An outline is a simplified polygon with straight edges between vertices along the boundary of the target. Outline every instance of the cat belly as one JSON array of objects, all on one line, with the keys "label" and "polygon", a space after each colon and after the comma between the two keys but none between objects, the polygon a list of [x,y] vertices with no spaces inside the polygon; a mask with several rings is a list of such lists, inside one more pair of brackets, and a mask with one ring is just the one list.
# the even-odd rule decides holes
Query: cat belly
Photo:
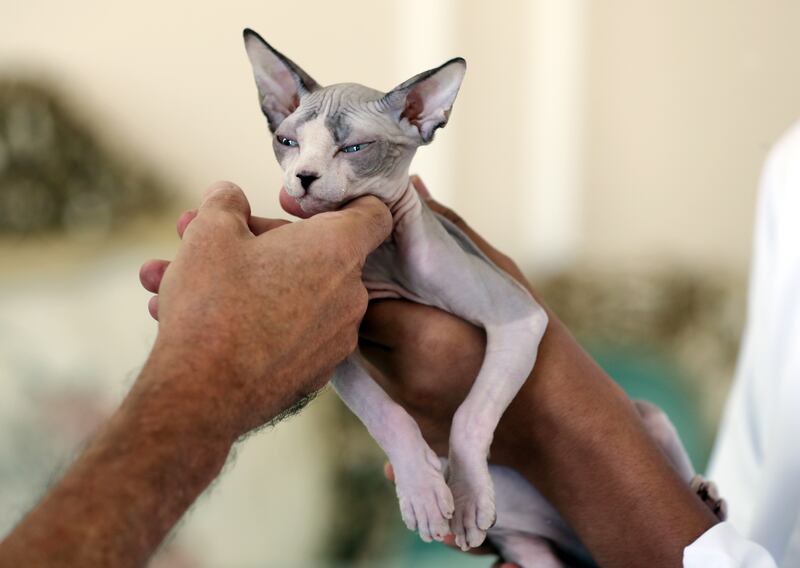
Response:
[{"label": "cat belly", "polygon": [[[405,217],[402,222],[404,226],[400,235],[396,234],[367,257],[363,271],[363,281],[369,293],[369,299],[403,299],[445,310],[478,325],[488,323],[472,312],[482,303],[492,304],[492,313],[505,304],[515,306],[514,297],[524,302],[533,301],[525,289],[484,254],[462,231],[446,218],[424,207],[419,211]],[[485,282],[463,298],[460,290],[477,277]],[[484,297],[490,291],[496,292],[504,301]]]}]

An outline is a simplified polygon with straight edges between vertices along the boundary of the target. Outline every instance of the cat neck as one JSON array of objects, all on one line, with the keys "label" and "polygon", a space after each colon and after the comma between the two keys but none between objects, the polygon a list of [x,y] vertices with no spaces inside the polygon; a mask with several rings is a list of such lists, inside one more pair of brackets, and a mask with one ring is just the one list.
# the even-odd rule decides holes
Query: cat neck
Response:
[{"label": "cat neck", "polygon": [[421,212],[422,208],[421,200],[408,175],[406,175],[401,182],[397,184],[397,189],[389,194],[389,198],[384,200],[392,215],[395,229],[398,224],[408,220],[409,216],[413,217]]}]

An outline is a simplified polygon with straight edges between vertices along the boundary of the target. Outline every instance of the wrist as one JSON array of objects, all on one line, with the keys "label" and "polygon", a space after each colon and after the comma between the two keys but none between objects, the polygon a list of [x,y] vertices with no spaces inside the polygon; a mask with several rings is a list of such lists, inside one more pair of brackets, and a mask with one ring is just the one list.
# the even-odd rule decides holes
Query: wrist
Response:
[{"label": "wrist", "polygon": [[226,409],[230,406],[223,388],[225,381],[216,380],[219,376],[230,373],[218,359],[205,357],[202,348],[187,352],[164,341],[159,337],[138,378],[119,410],[142,416],[147,423],[167,431],[171,436],[200,439],[210,448],[226,455],[240,434],[235,414]]},{"label": "wrist", "polygon": [[[198,341],[188,347],[186,341],[169,336],[160,332],[150,356],[131,394],[137,396],[144,395],[153,400],[152,404],[166,408],[175,420],[194,430],[202,432],[205,438],[229,446],[242,436],[268,422],[309,393],[285,358],[264,348],[247,356],[246,351],[237,353],[235,342],[231,341],[210,347],[208,341]],[[249,361],[250,365],[241,365],[238,361]],[[252,364],[258,358],[258,365]]]}]

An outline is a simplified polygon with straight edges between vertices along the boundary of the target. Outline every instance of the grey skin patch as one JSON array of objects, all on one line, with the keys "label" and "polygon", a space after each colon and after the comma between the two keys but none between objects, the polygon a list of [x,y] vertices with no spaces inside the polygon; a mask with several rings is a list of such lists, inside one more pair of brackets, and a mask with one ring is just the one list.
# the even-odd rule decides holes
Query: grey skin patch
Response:
[{"label": "grey skin patch", "polygon": [[359,152],[347,155],[349,161],[354,174],[360,178],[387,177],[393,172],[402,160],[404,154],[402,145],[383,140],[376,140],[365,148]]},{"label": "grey skin patch", "polygon": [[325,118],[325,126],[329,129],[336,144],[341,145],[349,136],[352,129],[347,118],[348,112],[341,110],[331,115],[330,115]]},{"label": "grey skin patch", "polygon": [[297,117],[295,123],[295,128],[296,128],[305,123],[317,118],[319,114],[318,108],[312,107],[313,108],[301,109],[292,114]]}]

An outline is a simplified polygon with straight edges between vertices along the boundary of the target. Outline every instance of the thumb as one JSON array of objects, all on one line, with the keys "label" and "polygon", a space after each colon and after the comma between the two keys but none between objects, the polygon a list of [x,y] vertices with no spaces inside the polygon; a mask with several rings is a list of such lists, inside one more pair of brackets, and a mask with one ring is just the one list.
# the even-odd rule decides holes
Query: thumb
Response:
[{"label": "thumb", "polygon": [[[391,214],[385,204],[375,197],[370,195],[353,200],[337,212],[330,214],[329,219],[336,219],[336,223],[340,225],[345,238],[351,241],[353,249],[357,251],[362,261],[375,249],[388,238],[391,233],[393,225]],[[312,218],[306,222],[313,221],[317,219],[322,220],[324,214]]]},{"label": "thumb", "polygon": [[250,205],[242,189],[234,183],[225,181],[220,181],[213,184],[205,191],[204,200],[199,209],[198,215],[202,215],[205,212],[218,211],[232,214],[243,219],[246,223],[250,216]]}]

